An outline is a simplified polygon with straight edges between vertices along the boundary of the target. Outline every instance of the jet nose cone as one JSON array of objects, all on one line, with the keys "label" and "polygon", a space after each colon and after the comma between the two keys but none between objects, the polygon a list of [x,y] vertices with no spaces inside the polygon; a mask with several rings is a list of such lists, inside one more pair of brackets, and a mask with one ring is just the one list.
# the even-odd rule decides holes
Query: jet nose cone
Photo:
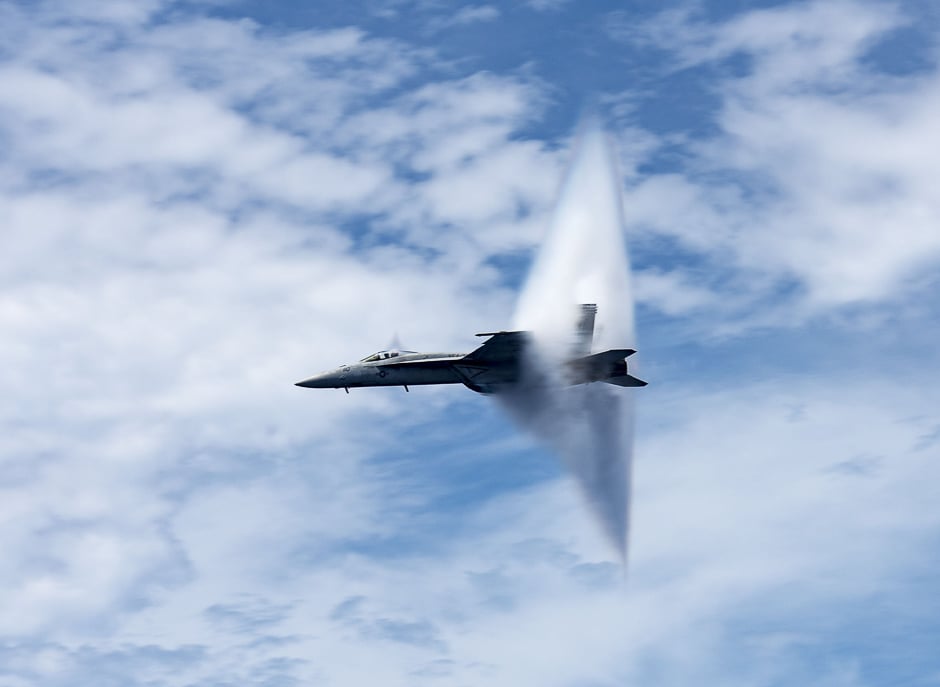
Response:
[{"label": "jet nose cone", "polygon": [[329,388],[334,386],[331,375],[327,374],[319,374],[295,383],[295,386],[309,388]]}]

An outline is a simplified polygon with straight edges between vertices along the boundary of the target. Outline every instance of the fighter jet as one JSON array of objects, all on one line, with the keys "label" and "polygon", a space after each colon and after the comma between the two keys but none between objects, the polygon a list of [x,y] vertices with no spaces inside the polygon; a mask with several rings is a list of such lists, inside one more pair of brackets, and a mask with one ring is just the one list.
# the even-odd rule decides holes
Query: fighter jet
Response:
[{"label": "fighter jet", "polygon": [[[520,381],[525,350],[531,344],[531,334],[524,331],[500,331],[476,334],[490,338],[470,353],[424,353],[402,350],[383,350],[364,358],[357,363],[343,365],[338,368],[302,380],[294,385],[309,388],[344,388],[348,394],[350,388],[382,386],[403,386],[406,391],[413,385],[452,384],[461,383],[477,393],[492,394]],[[565,363],[565,378],[569,385],[602,382],[627,387],[643,387],[648,383],[628,374],[626,358],[636,353],[634,349],[613,349],[590,354],[597,308],[596,304],[583,304],[581,310],[573,354]]]}]

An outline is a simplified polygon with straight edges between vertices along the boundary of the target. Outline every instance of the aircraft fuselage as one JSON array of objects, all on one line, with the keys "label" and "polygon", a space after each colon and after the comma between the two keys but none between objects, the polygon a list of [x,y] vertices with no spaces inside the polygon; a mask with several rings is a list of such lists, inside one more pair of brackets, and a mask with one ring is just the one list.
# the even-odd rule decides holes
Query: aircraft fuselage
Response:
[{"label": "aircraft fuselage", "polygon": [[465,381],[454,368],[454,364],[463,359],[466,354],[456,353],[403,353],[381,360],[349,364],[314,376],[297,383],[297,386],[312,388],[349,388],[383,386],[409,386],[464,383]]}]

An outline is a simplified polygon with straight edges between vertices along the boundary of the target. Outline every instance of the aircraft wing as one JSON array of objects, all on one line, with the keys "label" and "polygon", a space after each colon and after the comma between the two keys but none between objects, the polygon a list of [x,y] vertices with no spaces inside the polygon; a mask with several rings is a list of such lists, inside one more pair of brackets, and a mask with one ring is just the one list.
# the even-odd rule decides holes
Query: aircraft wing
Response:
[{"label": "aircraft wing", "polygon": [[482,365],[505,365],[518,363],[524,349],[528,342],[528,332],[517,331],[478,334],[478,336],[491,336],[486,342],[463,358],[461,363],[474,363]]},{"label": "aircraft wing", "polygon": [[628,375],[623,375],[600,380],[604,382],[625,387],[642,387],[647,385],[647,382],[627,374]]}]

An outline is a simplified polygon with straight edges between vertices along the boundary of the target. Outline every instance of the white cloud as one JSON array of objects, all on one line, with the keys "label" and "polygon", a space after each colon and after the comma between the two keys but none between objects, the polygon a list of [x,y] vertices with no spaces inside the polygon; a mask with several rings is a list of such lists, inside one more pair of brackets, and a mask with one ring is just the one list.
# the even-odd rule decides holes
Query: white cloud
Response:
[{"label": "white cloud", "polygon": [[690,283],[686,275],[681,273],[648,270],[637,273],[634,277],[634,289],[638,301],[667,315],[674,316],[683,315],[702,307],[713,304],[714,294],[709,289]]},{"label": "white cloud", "polygon": [[[357,141],[384,157],[399,159],[422,178],[412,184],[413,193],[390,212],[384,223],[417,245],[440,251],[456,238],[462,242],[454,250],[469,258],[467,251],[504,251],[531,246],[538,237],[538,222],[545,219],[561,168],[561,157],[538,141],[515,140],[509,147],[506,143],[516,129],[530,120],[544,101],[544,96],[534,84],[483,73],[457,80],[427,85],[392,101],[389,106],[354,114],[342,133],[350,143]],[[451,227],[460,230],[454,237]]]},{"label": "white cloud", "polygon": [[500,9],[492,5],[468,5],[462,7],[451,15],[446,17],[440,17],[429,22],[429,29],[433,31],[437,31],[451,27],[490,22],[497,20],[501,15]]},{"label": "white cloud", "polygon": [[720,83],[721,107],[717,117],[719,134],[688,146],[693,155],[685,173],[641,179],[628,197],[628,216],[637,226],[677,240],[682,247],[710,259],[720,270],[733,264],[739,276],[760,286],[747,297],[772,296],[787,281],[797,282],[796,317],[848,304],[892,299],[905,292],[940,258],[940,208],[928,182],[938,174],[936,152],[930,143],[932,122],[940,116],[937,72],[889,78],[864,60],[867,49],[902,22],[890,6],[843,1],[819,1],[750,12],[716,26],[691,22],[686,14],[666,14],[645,30],[676,50],[686,68],[742,54],[752,61],[743,76],[727,76]]},{"label": "white cloud", "polygon": [[169,6],[168,0],[142,0],[133,3],[123,2],[123,0],[78,0],[66,4],[55,0],[39,0],[37,9],[50,19],[67,21],[76,20],[99,23],[103,26],[120,26],[144,24],[159,11]]},{"label": "white cloud", "polygon": [[526,0],[527,5],[538,11],[556,11],[565,5],[571,2],[571,0]]},{"label": "white cloud", "polygon": [[[92,21],[64,13],[7,5],[0,31],[5,47],[0,134],[8,148],[0,166],[0,388],[0,634],[0,679],[12,685],[92,684],[107,676],[126,684],[372,683],[413,684],[437,678],[461,683],[520,684],[727,682],[727,665],[752,656],[738,678],[751,684],[806,674],[805,684],[851,684],[864,678],[834,659],[809,660],[793,647],[820,641],[809,617],[834,617],[930,564],[923,538],[936,530],[933,392],[906,381],[848,379],[728,388],[720,393],[651,397],[642,412],[635,544],[628,588],[570,483],[549,479],[457,514],[433,506],[442,491],[399,462],[405,450],[420,450],[423,467],[454,471],[454,452],[494,454],[516,467],[531,447],[504,439],[483,400],[456,389],[428,390],[401,403],[401,389],[347,395],[310,393],[290,385],[301,376],[381,346],[396,329],[410,345],[459,349],[473,345],[468,334],[506,323],[512,297],[487,258],[532,244],[556,186],[561,154],[518,133],[546,104],[543,86],[517,77],[438,70],[432,54],[354,30],[275,32],[244,22],[128,10],[102,5]],[[792,206],[793,227],[820,209],[817,229],[785,242],[769,218],[782,202],[753,206],[734,187],[680,175],[639,181],[630,192],[636,222],[749,277],[756,264],[770,266],[768,281],[794,273],[823,295],[829,269],[802,265],[806,252],[832,257],[860,216],[888,227],[886,205],[856,207],[841,220],[827,201],[865,193],[851,170],[890,170],[911,210],[902,234],[928,255],[934,206],[921,177],[934,167],[907,129],[925,139],[933,107],[931,77],[822,103],[822,95],[778,92],[749,105],[747,79],[728,85],[725,134],[697,158],[706,170],[723,158],[743,173],[770,170]],[[711,307],[709,285],[677,266],[642,274],[637,287],[664,312],[683,314]],[[881,282],[841,277],[840,299],[887,292],[910,272],[911,252],[878,241],[859,250]],[[735,629],[750,603],[778,624],[743,641]],[[457,534],[418,536],[448,517]],[[801,152],[787,167],[769,164],[785,149]],[[853,145],[891,130],[885,146]],[[759,147],[782,121],[777,149]],[[469,448],[445,443],[454,432],[467,433]],[[880,622],[904,624],[903,608]],[[797,183],[813,171],[813,190]]]},{"label": "white cloud", "polygon": [[[3,398],[0,402],[4,459],[3,586],[14,603],[4,604],[0,627],[5,635],[63,640],[90,632],[104,637],[129,613],[185,580],[207,574],[197,552],[218,557],[216,571],[234,567],[248,540],[260,551],[271,527],[321,542],[382,531],[366,493],[373,487],[356,474],[371,448],[329,437],[325,430],[353,433],[360,414],[373,418],[400,413],[388,395],[331,398],[298,392],[292,381],[383,345],[396,330],[431,347],[468,347],[472,330],[496,327],[509,310],[497,273],[481,265],[498,237],[474,236],[481,223],[516,212],[516,199],[503,191],[500,179],[477,174],[463,189],[488,203],[467,225],[440,227],[461,217],[456,205],[402,179],[411,157],[376,156],[368,141],[351,136],[363,98],[392,89],[418,68],[407,48],[354,31],[270,33],[250,23],[179,16],[143,29],[140,21],[75,15],[6,6],[4,42],[31,47],[6,53],[0,127],[10,146],[0,174],[0,212],[3,218],[0,312]],[[464,145],[465,156],[498,155],[524,179],[544,174],[537,146],[504,141],[526,116],[528,86],[513,79],[482,77],[400,97],[427,99],[443,119],[459,111],[461,127],[485,130],[500,121],[499,135]],[[366,227],[361,251],[346,230],[364,214],[397,213],[435,206],[445,220],[408,215],[420,246],[389,245]],[[213,512],[176,514],[191,499],[226,512],[250,503],[268,517],[225,530],[228,540],[212,528]],[[428,160],[430,185],[443,161],[444,127],[427,113],[428,137],[412,123],[406,133]],[[284,457],[297,455],[315,466],[288,500],[292,480],[272,477]],[[478,109],[459,106],[465,84],[473,88]],[[298,516],[312,502],[320,520],[315,525]],[[530,203],[545,203],[535,185],[525,190]],[[276,548],[271,565],[282,565],[287,553]]]},{"label": "white cloud", "polygon": [[[570,485],[561,481],[495,501],[465,524],[461,536],[430,555],[406,555],[395,560],[353,555],[312,560],[279,572],[277,587],[265,586],[265,601],[236,606],[260,624],[256,633],[293,639],[234,658],[230,652],[245,636],[228,638],[200,624],[179,627],[169,648],[192,643],[212,646],[202,670],[218,675],[219,666],[259,666],[268,654],[307,660],[293,669],[300,680],[321,676],[333,684],[355,684],[379,673],[392,684],[408,684],[416,673],[436,673],[458,683],[485,678],[494,685],[537,682],[558,686],[580,680],[641,680],[652,663],[662,684],[686,684],[692,674],[720,676],[737,655],[745,660],[738,677],[745,681],[807,673],[813,684],[825,684],[844,670],[837,658],[815,660],[798,649],[821,641],[818,633],[841,632],[850,641],[851,619],[820,628],[818,618],[840,618],[846,608],[901,583],[906,570],[929,570],[931,555],[924,539],[940,525],[930,509],[935,461],[917,444],[930,421],[910,418],[933,397],[901,388],[849,383],[831,387],[809,383],[782,390],[765,385],[657,398],[649,422],[669,422],[667,429],[641,443],[635,537],[627,587]],[[237,590],[250,585],[243,562],[235,572],[208,539],[194,550],[221,564],[211,576],[179,591],[180,601],[138,614],[132,625],[135,634],[147,627],[163,627],[190,605],[231,604]],[[191,505],[206,514],[240,510],[260,526],[262,511],[233,502],[223,509],[212,503]],[[887,632],[904,626],[904,610],[879,617]],[[742,644],[734,626],[751,618],[762,621]],[[275,517],[279,544],[290,540],[293,529]],[[217,585],[234,577],[241,581],[221,597]],[[229,527],[208,516],[204,522],[216,534]]]}]

